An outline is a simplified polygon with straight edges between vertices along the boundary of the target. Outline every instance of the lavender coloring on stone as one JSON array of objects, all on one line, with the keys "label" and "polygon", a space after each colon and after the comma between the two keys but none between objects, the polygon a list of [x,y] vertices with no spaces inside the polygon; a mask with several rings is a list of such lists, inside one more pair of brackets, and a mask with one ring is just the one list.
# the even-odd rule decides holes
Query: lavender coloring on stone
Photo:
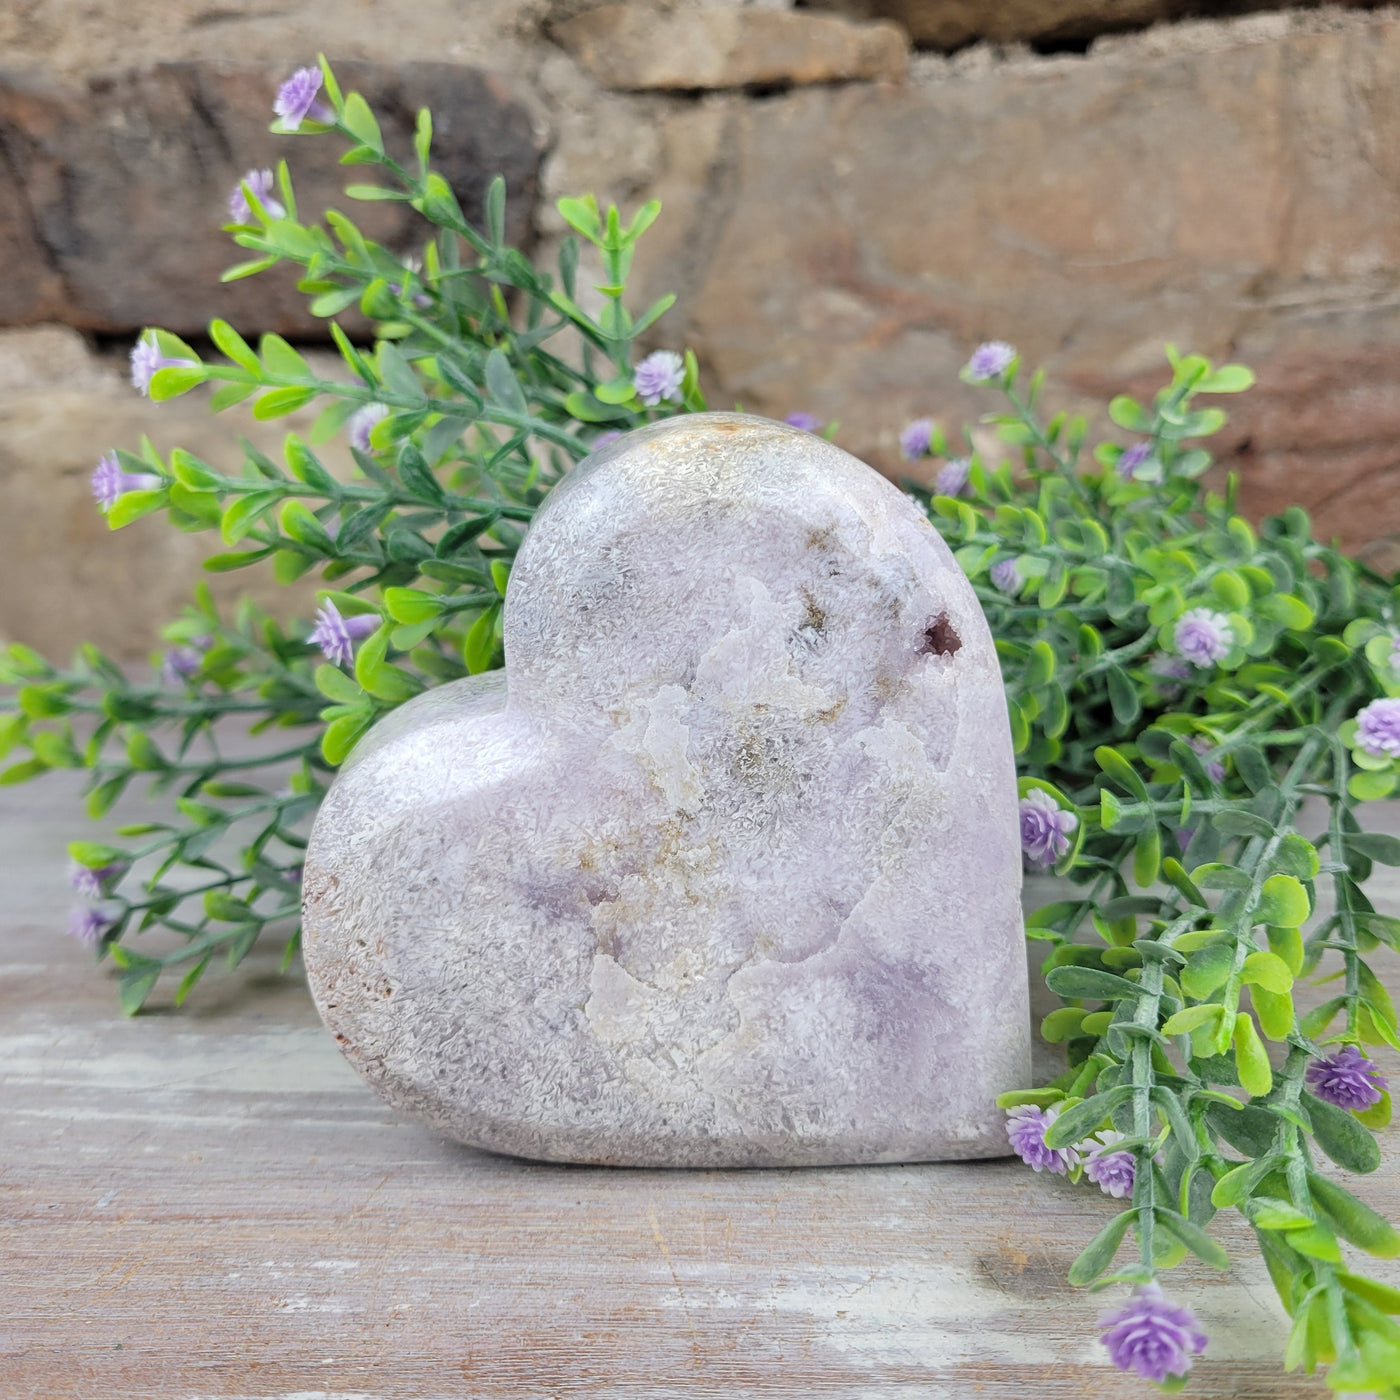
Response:
[{"label": "lavender coloring on stone", "polygon": [[350,666],[353,662],[356,643],[371,635],[382,622],[378,613],[358,614],[344,618],[333,602],[327,600],[318,608],[315,627],[307,640],[319,649],[329,663],[340,666]]},{"label": "lavender coloring on stone", "polygon": [[645,406],[654,407],[664,401],[680,401],[684,379],[684,363],[680,355],[670,350],[658,350],[645,357],[636,367],[634,374],[634,387]]},{"label": "lavender coloring on stone", "polygon": [[730,1167],[981,1158],[1005,1154],[1007,1138],[995,1097],[1025,1080],[1028,1037],[1014,761],[995,647],[972,587],[928,518],[896,486],[819,435],[761,417],[689,413],[640,428],[576,466],[549,495],[515,559],[503,612],[506,668],[438,686],[396,708],[358,741],[316,816],[303,887],[307,973],[324,1018],[348,1057],[391,1102],[470,1144],[540,1159],[646,1166]]},{"label": "lavender coloring on stone", "polygon": [[1080,1164],[1079,1147],[1051,1148],[1045,1144],[1045,1133],[1060,1114],[1060,1108],[1055,1106],[1045,1109],[1035,1105],[1019,1105],[1008,1110],[1005,1128],[1012,1150],[1036,1172],[1048,1171],[1053,1174],[1063,1175]]},{"label": "lavender coloring on stone", "polygon": [[1155,1283],[1143,1284],[1122,1310],[1101,1317],[1099,1325],[1105,1329],[1102,1340],[1114,1364],[1122,1370],[1131,1370],[1152,1381],[1162,1383],[1170,1376],[1183,1376],[1190,1370],[1195,1357],[1205,1350],[1207,1338],[1191,1310],[1169,1303]]},{"label": "lavender coloring on stone", "polygon": [[975,382],[984,382],[998,379],[1007,372],[1016,358],[1017,353],[1014,347],[1004,342],[992,341],[978,346],[969,360],[965,371],[967,378]]},{"label": "lavender coloring on stone", "polygon": [[595,451],[620,439],[623,435],[620,430],[612,429],[601,432],[593,440],[591,444],[591,450]]},{"label": "lavender coloring on stone", "polygon": [[1308,1065],[1305,1076],[1308,1089],[1318,1098],[1348,1111],[1363,1111],[1377,1104],[1388,1087],[1388,1079],[1379,1073],[1378,1067],[1354,1045],[1346,1045],[1329,1055],[1313,1059]]},{"label": "lavender coloring on stone", "polygon": [[1175,645],[1179,655],[1199,669],[1206,669],[1214,666],[1227,655],[1233,642],[1233,636],[1228,618],[1222,614],[1202,607],[1186,611],[1178,620],[1173,635]]},{"label": "lavender coloring on stone", "polygon": [[819,432],[824,425],[823,420],[810,413],[798,411],[786,416],[784,422],[790,426],[813,433]]},{"label": "lavender coloring on stone", "polygon": [[1071,838],[1079,823],[1077,815],[1059,806],[1054,797],[1044,789],[1037,788],[1031,790],[1019,803],[1021,845],[1024,857],[1031,867],[1044,870],[1056,864],[1069,851]]}]

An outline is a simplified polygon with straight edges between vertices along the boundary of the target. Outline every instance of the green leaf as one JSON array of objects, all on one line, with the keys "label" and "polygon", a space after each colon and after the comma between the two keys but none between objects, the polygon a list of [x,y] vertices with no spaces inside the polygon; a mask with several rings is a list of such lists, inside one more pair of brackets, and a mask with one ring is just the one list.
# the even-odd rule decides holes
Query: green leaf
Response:
[{"label": "green leaf", "polygon": [[[1289,833],[1283,838],[1275,852],[1273,862],[1279,871],[1304,881],[1314,879],[1319,872],[1320,862],[1316,848],[1309,840],[1297,833]],[[1396,841],[1397,859],[1395,863],[1400,864],[1400,841]]]},{"label": "green leaf", "polygon": [[269,375],[280,378],[303,379],[313,377],[308,363],[284,338],[274,333],[266,333],[259,340],[259,350],[262,361]]},{"label": "green leaf", "polygon": [[1152,425],[1151,420],[1141,406],[1129,396],[1119,395],[1111,400],[1109,407],[1110,418],[1118,426],[1132,432],[1147,433],[1151,431]]},{"label": "green leaf", "polygon": [[282,530],[290,538],[322,553],[333,556],[336,552],[335,544],[321,522],[308,507],[299,500],[292,498],[286,500],[281,509],[279,519]]},{"label": "green leaf", "polygon": [[463,644],[463,658],[470,674],[479,674],[489,667],[494,647],[494,625],[500,605],[496,604],[479,615],[468,631]]},{"label": "green leaf", "polygon": [[1277,874],[1266,880],[1262,888],[1261,897],[1255,916],[1257,921],[1281,927],[1302,927],[1312,910],[1307,891],[1297,879],[1289,875]]},{"label": "green leaf", "polygon": [[1138,836],[1134,850],[1134,879],[1139,888],[1146,888],[1152,885],[1158,877],[1161,859],[1161,842],[1160,831],[1155,822]]},{"label": "green leaf", "polygon": [[1161,1206],[1155,1208],[1155,1215],[1158,1222],[1198,1257],[1218,1270],[1226,1270],[1229,1266],[1229,1258],[1224,1249],[1202,1229],[1177,1212]]},{"label": "green leaf", "polygon": [[167,502],[167,492],[163,489],[127,491],[118,498],[109,509],[106,516],[109,529],[119,529],[161,508]]},{"label": "green leaf", "polygon": [[1060,1113],[1046,1130],[1044,1139],[1047,1146],[1054,1148],[1065,1147],[1082,1140],[1097,1129],[1116,1107],[1129,1101],[1135,1091],[1132,1085],[1122,1085],[1107,1092],[1098,1094]]},{"label": "green leaf", "polygon": [[1225,1174],[1216,1182],[1211,1194],[1211,1203],[1218,1209],[1225,1209],[1238,1204],[1250,1196],[1255,1186],[1275,1168],[1274,1159],[1266,1157],[1241,1164]]},{"label": "green leaf", "polygon": [[1312,1125],[1313,1136],[1324,1152],[1338,1165],[1349,1171],[1365,1174],[1375,1171],[1381,1160],[1379,1147],[1372,1133],[1360,1124],[1353,1115],[1304,1091],[1302,1100]]},{"label": "green leaf", "polygon": [[1198,393],[1235,393],[1247,390],[1255,383],[1254,373],[1245,365],[1229,364],[1218,368],[1198,381],[1196,387]]},{"label": "green leaf", "polygon": [[167,401],[183,394],[205,382],[209,373],[203,366],[166,366],[157,370],[152,377],[149,386],[149,397],[154,402]]},{"label": "green leaf", "polygon": [[1393,1258],[1400,1254],[1400,1235],[1389,1221],[1348,1191],[1320,1174],[1308,1173],[1309,1189],[1314,1201],[1326,1214],[1339,1235],[1356,1246],[1377,1257]]},{"label": "green leaf", "polygon": [[1245,1213],[1256,1228],[1267,1230],[1286,1230],[1308,1228],[1313,1224],[1313,1219],[1283,1199],[1267,1196],[1256,1196],[1249,1202]]},{"label": "green leaf", "polygon": [[316,668],[314,675],[315,682],[321,693],[331,700],[339,704],[362,704],[364,699],[364,694],[360,686],[338,668],[327,664],[322,664]]},{"label": "green leaf", "polygon": [[1086,1286],[1102,1274],[1110,1265],[1129,1228],[1137,1217],[1136,1209],[1128,1209],[1111,1219],[1093,1238],[1070,1267],[1067,1280],[1074,1286]]},{"label": "green leaf", "polygon": [[1337,1277],[1343,1287],[1357,1296],[1363,1298],[1382,1311],[1391,1314],[1400,1314],[1400,1289],[1372,1279],[1338,1270]]},{"label": "green leaf", "polygon": [[1223,1009],[1218,1003],[1204,1003],[1184,1008],[1169,1017],[1162,1028],[1163,1034],[1170,1036],[1186,1034],[1209,1024],[1214,1024],[1223,1013]]},{"label": "green leaf", "polygon": [[1141,991],[1136,984],[1116,975],[1091,968],[1072,966],[1060,966],[1052,969],[1046,976],[1047,985],[1059,996],[1071,999],[1090,999],[1110,1001],[1127,998],[1137,999]]},{"label": "green leaf", "polygon": [[254,403],[252,411],[255,420],[268,421],[290,414],[315,398],[317,390],[313,388],[281,388],[268,391],[260,395]]},{"label": "green leaf", "polygon": [[1235,953],[1233,945],[1227,941],[1205,946],[1192,953],[1178,975],[1181,986],[1188,994],[1200,1000],[1205,1000],[1225,982],[1233,968]]},{"label": "green leaf", "polygon": [[1292,1031],[1296,1015],[1291,992],[1274,993],[1261,986],[1256,985],[1250,990],[1253,1006],[1261,1028],[1269,1039],[1282,1042]]},{"label": "green leaf", "polygon": [[1242,1087],[1253,1097],[1257,1098],[1268,1094],[1273,1084],[1272,1071],[1266,1050],[1257,1032],[1252,1016],[1245,1012],[1236,1014],[1233,1039],[1236,1063]]},{"label": "green leaf", "polygon": [[321,742],[322,753],[327,763],[334,767],[340,765],[348,755],[360,737],[369,726],[373,711],[367,706],[361,714],[343,716],[332,721],[327,727]]},{"label": "green leaf", "polygon": [[1212,824],[1216,830],[1226,835],[1271,838],[1275,833],[1274,825],[1256,813],[1242,809],[1234,809],[1216,813],[1212,818]]},{"label": "green leaf", "polygon": [[1381,772],[1363,771],[1353,773],[1348,782],[1348,793],[1358,801],[1372,801],[1382,799],[1390,795],[1396,786],[1397,774],[1392,771]]},{"label": "green leaf", "polygon": [[1258,984],[1270,992],[1279,995],[1289,992],[1293,984],[1293,976],[1282,959],[1271,952],[1256,951],[1252,953],[1245,959],[1242,969],[1242,979],[1245,983]]},{"label": "green leaf", "polygon": [[1094,751],[1095,760],[1103,771],[1139,801],[1145,803],[1151,800],[1145,784],[1126,758],[1115,749],[1109,746],[1101,746]]},{"label": "green leaf", "polygon": [[68,844],[68,854],[78,864],[90,869],[98,869],[123,862],[128,858],[125,851],[100,843],[85,841],[75,841]]},{"label": "green leaf", "polygon": [[1340,1264],[1342,1260],[1336,1237],[1330,1229],[1323,1225],[1314,1223],[1306,1229],[1286,1232],[1285,1240],[1290,1247],[1309,1257]]},{"label": "green leaf", "polygon": [[485,368],[485,382],[488,393],[493,401],[508,412],[523,418],[528,416],[528,407],[524,393],[503,352],[494,348],[487,356]]},{"label": "green leaf", "polygon": [[1380,833],[1356,832],[1346,834],[1344,840],[1347,848],[1371,860],[1390,866],[1400,866],[1400,840],[1393,836]]},{"label": "green leaf", "polygon": [[379,126],[367,102],[358,92],[351,92],[345,99],[341,120],[346,129],[361,143],[376,152],[383,152],[383,141]]}]

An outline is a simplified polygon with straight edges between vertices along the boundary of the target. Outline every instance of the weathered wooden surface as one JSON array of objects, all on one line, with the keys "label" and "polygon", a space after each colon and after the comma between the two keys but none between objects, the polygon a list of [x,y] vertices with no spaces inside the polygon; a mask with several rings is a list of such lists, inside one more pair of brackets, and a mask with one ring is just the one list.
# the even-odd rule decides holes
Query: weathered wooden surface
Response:
[{"label": "weathered wooden surface", "polygon": [[[120,1018],[110,979],[65,937],[64,839],[82,825],[70,784],[0,791],[0,1398],[127,1397],[441,1398],[482,1397],[839,1397],[843,1400],[1134,1397],[1154,1392],[1108,1367],[1093,1326],[1106,1302],[1063,1283],[1068,1263],[1113,1206],[1097,1191],[1034,1175],[1016,1163],[763,1172],[641,1172],[536,1166],[462,1150],[391,1116],[358,1081],[319,1026],[299,977],[275,978],[273,954],[254,956],[237,975],[204,983],[186,1011]],[[1189,1394],[1212,1400],[1325,1396],[1322,1381],[1279,1372],[1285,1320],[1244,1230],[1226,1231],[1237,1264],[1224,1276],[1192,1263],[1176,1271],[1171,1290],[1196,1309],[1212,1337]],[[1360,1188],[1377,1207],[1400,1216],[1400,1132],[1390,1129],[1384,1169]],[[1400,883],[1390,871],[1382,906],[1400,911]],[[1394,1261],[1374,1271],[1400,1283]]]}]

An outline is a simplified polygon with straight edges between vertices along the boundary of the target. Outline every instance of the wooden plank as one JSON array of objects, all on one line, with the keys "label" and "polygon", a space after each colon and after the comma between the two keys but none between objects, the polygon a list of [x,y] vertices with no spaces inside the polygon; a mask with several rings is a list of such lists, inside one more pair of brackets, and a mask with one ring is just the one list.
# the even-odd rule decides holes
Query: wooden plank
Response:
[{"label": "wooden plank", "polygon": [[[1096,1190],[1034,1175],[1016,1163],[760,1172],[648,1172],[538,1166],[466,1151],[388,1113],[342,1062],[295,976],[276,977],[276,952],[256,953],[235,976],[208,979],[185,1011],[120,1017],[112,980],[61,934],[67,902],[63,840],[83,827],[72,784],[0,792],[0,1110],[0,1397],[55,1397],[416,1397],[841,1397],[846,1400],[1036,1397],[1083,1400],[1152,1393],[1111,1369],[1096,1342],[1095,1319],[1115,1295],[1091,1296],[1062,1281],[1074,1254],[1114,1206]],[[1279,1371],[1286,1323],[1246,1231],[1233,1223],[1224,1233],[1236,1264],[1223,1276],[1190,1262],[1175,1273],[1171,1291],[1196,1309],[1212,1338],[1189,1393],[1207,1400],[1324,1397],[1323,1382]],[[1379,1208],[1400,1219],[1400,1132],[1386,1132],[1386,1166],[1359,1189]],[[1400,913],[1397,873],[1381,872],[1377,903]],[[1400,1284],[1396,1262],[1369,1264],[1378,1275]]]}]

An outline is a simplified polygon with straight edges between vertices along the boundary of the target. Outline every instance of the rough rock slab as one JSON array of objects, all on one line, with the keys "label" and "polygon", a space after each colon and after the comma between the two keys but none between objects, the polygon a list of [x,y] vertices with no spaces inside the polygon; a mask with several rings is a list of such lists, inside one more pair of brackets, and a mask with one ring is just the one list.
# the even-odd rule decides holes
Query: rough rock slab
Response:
[{"label": "rough rock slab", "polygon": [[[324,323],[311,317],[290,273],[279,269],[252,279],[220,285],[221,271],[248,256],[222,232],[230,191],[246,171],[289,160],[304,218],[333,205],[347,212],[368,236],[401,251],[417,250],[427,227],[413,211],[392,203],[360,203],[343,197],[343,186],[365,176],[362,168],[338,165],[344,144],[334,139],[275,137],[267,130],[277,85],[291,64],[224,64],[200,60],[93,77],[83,86],[24,70],[0,78],[0,326],[56,321],[98,331],[128,331],[155,324],[185,334],[200,334],[215,315],[248,330],[324,336]],[[508,236],[519,241],[528,234],[540,148],[529,112],[502,78],[474,68],[445,63],[376,64],[349,61],[337,69],[343,88],[359,88],[378,114],[390,150],[408,160],[415,112],[425,104],[434,112],[435,160],[471,218],[479,218],[486,186],[498,172],[508,180]]]},{"label": "rough rock slab", "polygon": [[[779,417],[800,408],[841,422],[841,444],[894,475],[902,471],[895,438],[905,421],[930,413],[954,427],[996,407],[994,396],[958,385],[957,371],[979,340],[1003,338],[1049,369],[1049,402],[1100,411],[1114,392],[1159,386],[1165,374],[1164,341],[1255,366],[1260,388],[1227,404],[1233,423],[1218,445],[1244,476],[1244,507],[1256,512],[1296,501],[1314,512],[1321,530],[1354,545],[1400,529],[1400,86],[1400,19],[1393,10],[1371,15],[1270,16],[1116,40],[1084,58],[1015,61],[972,68],[930,59],[907,85],[808,89],[733,108],[687,248],[704,254],[668,343],[691,340],[712,376],[713,398]],[[639,248],[639,305],[668,279]]]},{"label": "rough rock slab", "polygon": [[605,86],[621,89],[706,90],[752,86],[793,85],[857,79],[901,79],[906,71],[908,45],[901,28],[889,22],[859,23],[841,17],[793,11],[726,8],[681,10],[661,16],[635,4],[620,3],[593,9],[553,27],[552,34]]},{"label": "rough rock slab", "polygon": [[[855,16],[896,20],[919,46],[948,51],[979,40],[1073,46],[1086,43],[1099,36],[1156,23],[1199,17],[1221,17],[1260,11],[1316,7],[1318,0],[1183,0],[814,0],[813,8],[834,10]],[[1371,9],[1376,0],[1339,0],[1339,4]]]},{"label": "rough rock slab", "polygon": [[444,686],[400,709],[362,741],[319,812],[306,865],[304,951],[317,1006],[352,1063],[391,1102],[469,1144],[528,1157],[621,1165],[752,1166],[980,1158],[1007,1150],[994,1098],[1029,1072],[1014,768],[998,664],[981,610],[945,545],[914,504],[863,464],[813,435],[762,420],[714,413],[643,428],[594,455],[556,489],[533,526],[513,571],[505,609],[506,672]]}]

